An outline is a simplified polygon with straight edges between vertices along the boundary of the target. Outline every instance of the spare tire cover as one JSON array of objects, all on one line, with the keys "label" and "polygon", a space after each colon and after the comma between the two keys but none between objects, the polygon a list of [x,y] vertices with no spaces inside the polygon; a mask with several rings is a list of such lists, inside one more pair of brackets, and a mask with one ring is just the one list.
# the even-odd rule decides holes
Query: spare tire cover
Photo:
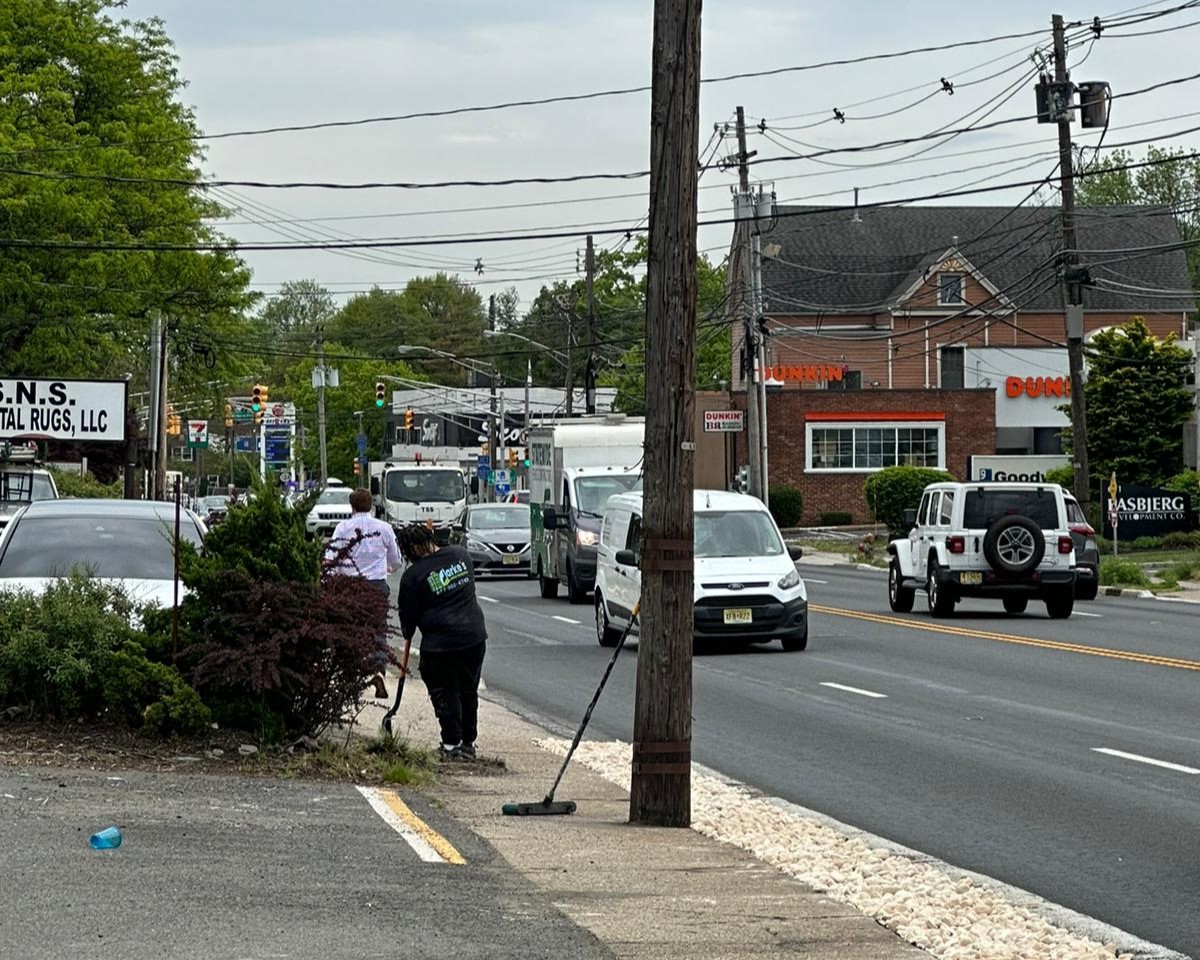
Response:
[{"label": "spare tire cover", "polygon": [[991,567],[998,572],[1009,574],[1023,574],[1034,570],[1042,561],[1045,551],[1045,537],[1039,525],[1031,518],[1020,515],[1011,515],[998,519],[986,532],[983,545],[985,558]]}]

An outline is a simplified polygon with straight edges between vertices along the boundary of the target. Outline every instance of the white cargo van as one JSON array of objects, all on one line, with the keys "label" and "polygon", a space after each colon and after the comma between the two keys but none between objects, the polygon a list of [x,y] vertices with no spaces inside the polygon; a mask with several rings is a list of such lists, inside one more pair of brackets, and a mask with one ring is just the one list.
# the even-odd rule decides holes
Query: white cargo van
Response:
[{"label": "white cargo van", "polygon": [[[772,516],[760,500],[737,492],[694,491],[694,635],[697,640],[764,643],[779,639],[786,651],[804,650],[808,643],[807,590],[794,562],[803,554],[799,547],[787,547]],[[610,497],[603,519],[597,551],[595,610],[597,637],[602,646],[615,646],[641,593],[640,556],[642,537],[643,494],[629,493]]]}]

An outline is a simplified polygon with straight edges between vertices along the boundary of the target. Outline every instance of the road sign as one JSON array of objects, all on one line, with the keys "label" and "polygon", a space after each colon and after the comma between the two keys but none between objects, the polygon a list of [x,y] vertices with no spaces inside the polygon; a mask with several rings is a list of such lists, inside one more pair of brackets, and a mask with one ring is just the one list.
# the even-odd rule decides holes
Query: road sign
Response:
[{"label": "road sign", "polygon": [[744,412],[740,410],[712,410],[704,412],[704,432],[742,432],[744,428]]},{"label": "road sign", "polygon": [[366,454],[367,446],[367,439],[365,435],[359,434],[357,438],[357,451],[361,459]]},{"label": "road sign", "polygon": [[0,439],[52,439],[90,441],[123,441],[125,437],[127,385],[125,381],[100,381],[0,378]]},{"label": "road sign", "polygon": [[481,467],[490,466],[490,458],[487,454],[482,454],[478,456],[478,465]]},{"label": "road sign", "polygon": [[247,406],[234,406],[233,413],[233,418],[235,422],[249,422],[253,417],[253,412],[251,408]]},{"label": "road sign", "polygon": [[275,404],[272,408],[272,416],[278,418],[283,418],[285,411],[283,404]]},{"label": "road sign", "polygon": [[1113,471],[1111,475],[1108,487],[1109,497],[1111,501],[1116,498],[1118,493],[1118,485],[1115,471]]},{"label": "road sign", "polygon": [[189,420],[187,423],[187,446],[193,448],[205,448],[209,445],[208,436],[208,425],[207,421],[195,421]]},{"label": "road sign", "polygon": [[480,481],[488,481],[490,473],[490,467],[485,463],[479,463],[477,466],[477,475]]},{"label": "road sign", "polygon": [[501,496],[509,493],[510,489],[509,483],[505,482],[497,482],[495,485],[496,494]]},{"label": "road sign", "polygon": [[511,475],[509,469],[498,469],[494,472],[495,482],[498,486],[501,484],[508,485],[511,479]]}]

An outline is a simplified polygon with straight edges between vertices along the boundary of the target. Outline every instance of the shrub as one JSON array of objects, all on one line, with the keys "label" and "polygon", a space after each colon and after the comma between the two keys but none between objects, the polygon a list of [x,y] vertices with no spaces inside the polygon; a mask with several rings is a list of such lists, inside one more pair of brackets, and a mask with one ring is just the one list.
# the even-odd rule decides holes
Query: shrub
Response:
[{"label": "shrub", "polygon": [[1128,544],[1129,548],[1134,550],[1143,551],[1157,550],[1161,548],[1163,544],[1162,538],[1151,536],[1144,536],[1136,538]]},{"label": "shrub", "polygon": [[20,704],[43,716],[93,715],[109,712],[134,726],[145,726],[159,733],[200,731],[211,719],[206,708],[176,670],[148,658],[141,633],[130,623],[140,612],[120,588],[79,576],[53,582],[40,597],[27,593],[0,594],[0,706]]},{"label": "shrub", "polygon": [[278,739],[284,734],[316,733],[344,718],[358,702],[369,678],[378,670],[378,631],[387,614],[387,599],[363,580],[321,571],[321,545],[307,542],[303,533],[304,512],[287,509],[278,490],[259,488],[253,500],[230,511],[227,520],[210,534],[199,552],[186,544],[181,554],[181,575],[191,592],[180,607],[181,631],[187,675],[224,724],[253,730],[265,739]]},{"label": "shrub", "polygon": [[1101,558],[1100,575],[1100,582],[1104,585],[1150,587],[1150,580],[1139,564],[1131,560],[1110,556]]},{"label": "shrub", "polygon": [[803,511],[803,499],[801,491],[794,487],[783,485],[769,487],[769,509],[780,528],[788,528],[795,527],[800,521]]},{"label": "shrub", "polygon": [[1194,470],[1186,470],[1168,479],[1163,485],[1165,488],[1174,492],[1188,494],[1194,520],[1200,519],[1200,471]]},{"label": "shrub", "polygon": [[1165,535],[1162,539],[1162,548],[1172,550],[1200,549],[1200,531],[1176,531]]},{"label": "shrub", "polygon": [[886,524],[891,531],[901,532],[905,530],[904,517],[905,510],[918,508],[924,488],[932,483],[954,480],[953,476],[947,472],[934,469],[906,466],[887,467],[870,476],[864,484],[867,504],[878,521]]},{"label": "shrub", "polygon": [[1047,483],[1059,485],[1068,491],[1071,491],[1074,485],[1074,471],[1072,465],[1067,465],[1045,471],[1045,479]]},{"label": "shrub", "polygon": [[826,512],[819,515],[820,526],[844,526],[853,524],[853,518],[851,514],[847,512]]},{"label": "shrub", "polygon": [[92,473],[81,474],[73,471],[52,470],[52,474],[61,497],[68,498],[121,498],[124,493],[124,485],[120,479],[108,484],[101,484]]}]

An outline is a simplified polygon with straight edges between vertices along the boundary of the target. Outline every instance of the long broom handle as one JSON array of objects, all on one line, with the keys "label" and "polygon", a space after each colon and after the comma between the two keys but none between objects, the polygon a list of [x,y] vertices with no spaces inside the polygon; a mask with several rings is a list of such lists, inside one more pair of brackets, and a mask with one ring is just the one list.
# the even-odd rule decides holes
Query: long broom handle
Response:
[{"label": "long broom handle", "polygon": [[603,690],[640,611],[640,599],[632,609],[630,619],[621,636],[592,699],[585,712],[584,716],[550,790],[544,799],[543,804],[551,803],[575,751],[580,742]]},{"label": "long broom handle", "polygon": [[396,696],[393,705],[385,715],[382,725],[387,732],[391,733],[391,721],[400,708],[405,682],[407,677],[411,644],[411,637],[406,638],[402,656],[401,669]]}]

